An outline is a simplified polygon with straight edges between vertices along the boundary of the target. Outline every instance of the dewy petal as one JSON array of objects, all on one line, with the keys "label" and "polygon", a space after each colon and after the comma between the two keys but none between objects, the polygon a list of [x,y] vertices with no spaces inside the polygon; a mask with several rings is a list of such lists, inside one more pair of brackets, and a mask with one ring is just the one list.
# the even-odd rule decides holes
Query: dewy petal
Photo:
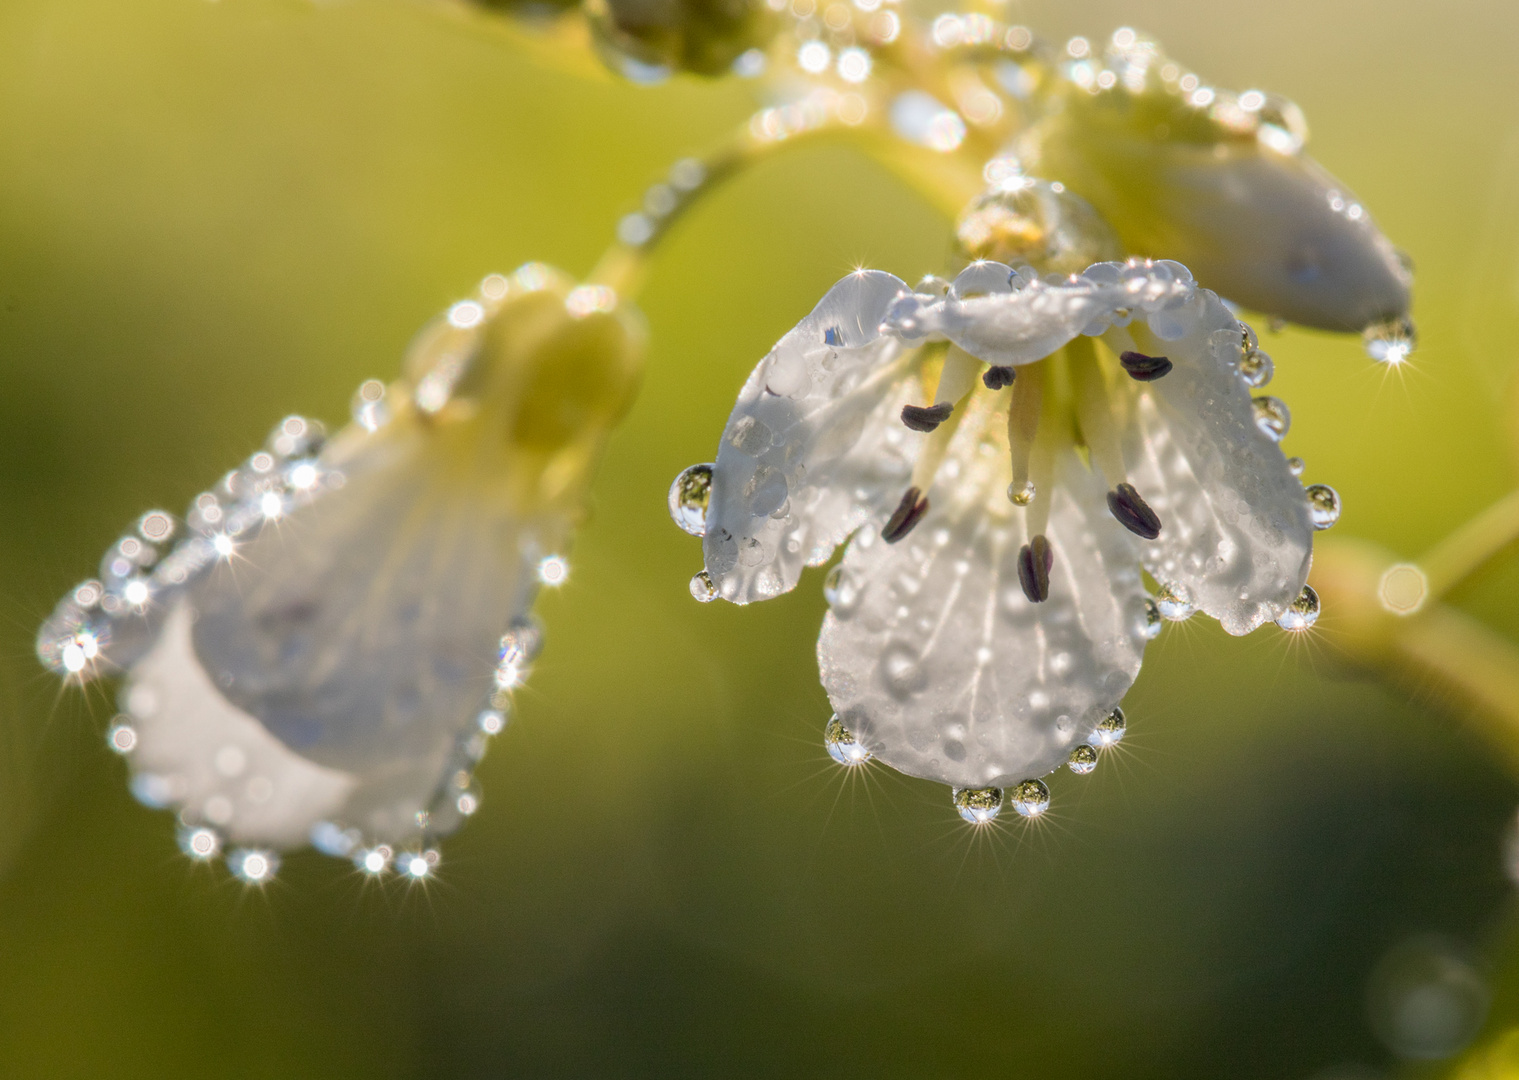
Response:
[{"label": "dewy petal", "polygon": [[903,298],[890,311],[885,328],[906,337],[946,338],[970,354],[992,365],[1013,366],[1039,361],[1081,334],[1099,334],[1126,312],[1158,312],[1181,303],[1196,289],[1189,271],[1177,262],[1095,263],[1082,274],[1050,279],[1011,278],[1015,291],[960,298],[953,292],[941,299],[932,300],[916,295]]},{"label": "dewy petal", "polygon": [[967,417],[932,488],[933,508],[912,535],[896,546],[883,543],[872,526],[861,530],[846,552],[818,645],[822,681],[844,725],[881,760],[902,772],[962,787],[1006,786],[1056,769],[1121,699],[1137,675],[1146,639],[1145,597],[1134,543],[1107,511],[1103,488],[1070,451],[1062,454],[1047,535],[1054,553],[1049,600],[1031,604],[1019,583],[1017,564],[1025,520],[1002,494],[1010,476],[1006,444],[997,438],[1001,415],[992,422]]},{"label": "dewy petal", "polygon": [[1302,591],[1311,561],[1313,533],[1306,496],[1279,446],[1256,426],[1249,388],[1239,373],[1243,342],[1237,320],[1211,291],[1202,290],[1181,312],[1168,313],[1167,333],[1183,327],[1186,333],[1163,343],[1175,369],[1138,396],[1135,413],[1126,435],[1125,455],[1130,481],[1163,522],[1159,539],[1142,544],[1146,568],[1162,583],[1185,586],[1198,608],[1218,619],[1230,634],[1244,634],[1281,614]]},{"label": "dewy petal", "polygon": [[880,271],[860,271],[838,282],[807,317],[781,339],[750,375],[725,428],[714,469],[703,546],[705,567],[721,597],[740,604],[770,598],[794,587],[804,566],[825,563],[839,543],[868,519],[889,514],[905,490],[921,434],[908,430],[899,420],[903,405],[921,402],[921,389],[910,375],[903,343],[879,330],[889,305],[909,290],[901,280]]}]

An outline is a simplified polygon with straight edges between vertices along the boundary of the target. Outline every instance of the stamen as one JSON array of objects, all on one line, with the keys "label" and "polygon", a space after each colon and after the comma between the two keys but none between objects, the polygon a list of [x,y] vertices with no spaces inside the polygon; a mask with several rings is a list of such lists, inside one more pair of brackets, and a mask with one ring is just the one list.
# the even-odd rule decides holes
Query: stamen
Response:
[{"label": "stamen", "polygon": [[908,535],[924,515],[929,507],[929,501],[922,493],[919,488],[914,486],[907,489],[897,508],[890,517],[881,534],[883,540],[888,543],[895,543]]},{"label": "stamen", "polygon": [[1008,439],[1011,455],[1012,479],[1009,492],[1021,493],[1029,490],[1031,453],[1038,431],[1042,404],[1045,363],[1041,362],[1029,367],[1014,384],[1008,418]]},{"label": "stamen", "polygon": [[1066,348],[1070,363],[1081,435],[1090,453],[1093,463],[1105,476],[1109,484],[1116,485],[1127,479],[1119,436],[1120,426],[1113,412],[1104,375],[1092,339],[1083,337],[1072,341]]},{"label": "stamen", "polygon": [[901,413],[901,420],[909,429],[920,432],[932,432],[948,419],[952,413],[954,407],[952,403],[943,403],[928,407],[911,405],[904,406]]},{"label": "stamen", "polygon": [[1127,483],[1120,483],[1116,490],[1107,494],[1107,501],[1111,514],[1129,531],[1148,540],[1154,540],[1159,536],[1161,529],[1160,519],[1139,495],[1134,487]]},{"label": "stamen", "polygon": [[1044,535],[1039,534],[1032,537],[1031,542],[1020,549],[1018,564],[1019,581],[1025,594],[1031,602],[1038,603],[1048,599],[1050,588],[1050,574],[1053,564],[1053,551]]},{"label": "stamen", "polygon": [[1168,374],[1173,368],[1172,362],[1166,356],[1151,356],[1131,350],[1120,353],[1120,362],[1125,371],[1136,381],[1145,382],[1154,381]]},{"label": "stamen", "polygon": [[982,376],[982,381],[987,388],[993,391],[997,391],[1013,384],[1016,378],[1016,369],[1011,366],[994,366],[988,367]]}]

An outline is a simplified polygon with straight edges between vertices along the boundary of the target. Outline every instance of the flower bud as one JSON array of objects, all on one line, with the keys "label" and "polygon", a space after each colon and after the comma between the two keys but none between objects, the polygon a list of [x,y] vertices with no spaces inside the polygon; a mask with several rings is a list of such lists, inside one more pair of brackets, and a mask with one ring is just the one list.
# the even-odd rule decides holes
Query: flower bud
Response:
[{"label": "flower bud", "polygon": [[1086,201],[1061,185],[1019,176],[998,185],[973,200],[961,214],[955,231],[962,249],[968,257],[1016,266],[1028,264],[1041,271],[1065,274],[1081,272],[1094,263],[1120,258],[1122,249],[1112,229]]},{"label": "flower bud", "polygon": [[1118,31],[1101,65],[1086,59],[1066,63],[1045,118],[1018,145],[1022,168],[1065,184],[1091,202],[1113,226],[1130,254],[1173,258],[1187,264],[1203,284],[1246,307],[1322,329],[1351,332],[1407,313],[1412,276],[1398,253],[1347,188],[1301,151],[1307,134],[1300,110],[1288,101],[1257,91],[1236,94],[1204,86],[1131,31]]},{"label": "flower bud", "polygon": [[767,45],[774,32],[773,14],[760,0],[585,0],[584,6],[598,49],[611,67],[635,81],[655,81],[675,70],[710,76],[725,74],[743,52]]}]

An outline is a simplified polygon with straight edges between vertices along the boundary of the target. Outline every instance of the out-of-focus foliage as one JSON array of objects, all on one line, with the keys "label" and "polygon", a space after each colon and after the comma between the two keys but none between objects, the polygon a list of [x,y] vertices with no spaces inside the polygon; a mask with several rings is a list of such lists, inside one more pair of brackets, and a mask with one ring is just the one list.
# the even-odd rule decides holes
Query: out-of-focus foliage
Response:
[{"label": "out-of-focus foliage", "polygon": [[[1444,941],[1491,989],[1486,1048],[1519,1018],[1503,841],[1516,799],[1506,765],[1432,693],[1389,686],[1333,662],[1334,608],[1306,640],[1273,635],[1231,649],[1220,632],[1173,626],[1156,644],[1129,706],[1127,753],[1086,778],[1056,777],[1056,817],[969,839],[937,789],[874,772],[845,784],[820,749],[827,707],[813,667],[817,585],[746,613],[689,601],[693,548],[667,521],[663,492],[677,469],[710,451],[744,372],[844,270],[860,262],[911,278],[944,265],[953,225],[847,149],[817,145],[767,164],[688,217],[659,254],[642,301],[652,336],[644,391],[611,447],[567,587],[543,607],[549,643],[513,725],[481,767],[486,802],[427,889],[367,888],[331,860],[301,855],[262,893],[188,866],[174,854],[171,820],[132,804],[100,736],[112,703],[59,694],[31,656],[34,625],[122,527],[149,505],[182,505],[293,410],[338,421],[358,380],[393,375],[414,328],[485,274],[532,258],[586,271],[646,183],[748,115],[745,86],[677,80],[653,89],[578,80],[531,60],[500,36],[402,0],[315,6],[302,0],[14,0],[0,12],[0,585],[6,616],[0,653],[0,1042],[6,1074],[20,1076],[855,1075],[916,1077],[1035,1068],[1053,1077],[1311,1077],[1322,1070],[1399,1068],[1382,1036],[1386,958],[1410,942]],[[1054,38],[1138,24],[1221,81],[1288,93],[1314,119],[1315,155],[1356,190],[1417,263],[1421,352],[1401,378],[1372,367],[1351,340],[1298,330],[1265,339],[1296,421],[1287,445],[1346,498],[1339,532],[1413,558],[1514,484],[1513,326],[1519,303],[1519,85],[1510,54],[1519,18],[1491,0],[1445,7],[1287,5],[1030,2],[1015,15]],[[1519,637],[1519,563],[1509,557],[1451,597],[1464,613]]]}]

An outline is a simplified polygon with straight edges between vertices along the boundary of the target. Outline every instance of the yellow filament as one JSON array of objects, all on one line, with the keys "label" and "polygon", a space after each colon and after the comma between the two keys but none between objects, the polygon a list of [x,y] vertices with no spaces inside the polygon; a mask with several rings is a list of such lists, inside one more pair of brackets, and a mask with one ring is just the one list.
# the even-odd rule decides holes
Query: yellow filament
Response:
[{"label": "yellow filament", "polygon": [[1117,420],[1110,405],[1107,386],[1092,338],[1078,337],[1066,347],[1075,395],[1077,418],[1083,439],[1094,463],[1105,476],[1109,488],[1114,489],[1127,478],[1119,437]]},{"label": "yellow filament", "polygon": [[956,404],[974,389],[983,366],[981,361],[971,356],[956,346],[950,346],[945,357],[934,399],[935,404]]},{"label": "yellow filament", "polygon": [[949,444],[968,409],[961,406],[925,440],[914,467],[910,484],[926,495],[946,454]]},{"label": "yellow filament", "polygon": [[1008,416],[1008,437],[1012,467],[1012,491],[1022,489],[1030,480],[1030,458],[1039,427],[1047,362],[1041,362],[1022,366],[1011,388],[1012,393]]},{"label": "yellow filament", "polygon": [[1035,487],[1035,495],[1027,510],[1027,529],[1029,537],[1045,533],[1048,523],[1054,486],[1055,455],[1062,450],[1068,450],[1072,441],[1069,416],[1069,403],[1061,393],[1048,393],[1043,395],[1043,412],[1029,456],[1029,476]]}]

